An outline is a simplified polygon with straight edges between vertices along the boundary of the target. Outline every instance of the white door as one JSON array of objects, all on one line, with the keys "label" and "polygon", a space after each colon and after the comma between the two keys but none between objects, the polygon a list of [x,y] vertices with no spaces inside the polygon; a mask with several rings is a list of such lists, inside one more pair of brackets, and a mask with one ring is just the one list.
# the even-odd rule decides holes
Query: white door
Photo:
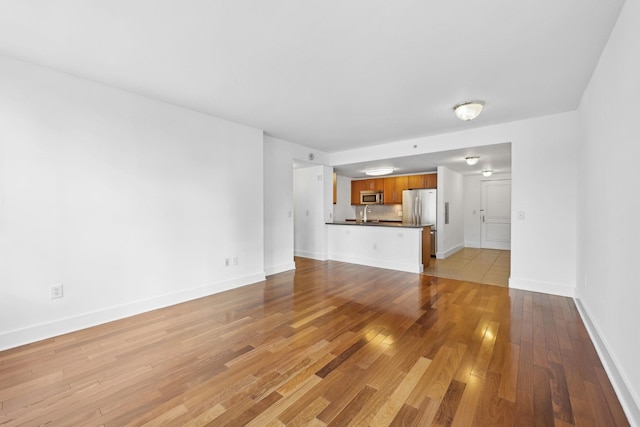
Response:
[{"label": "white door", "polygon": [[511,180],[497,180],[495,181],[482,181],[482,188],[481,233],[481,247],[491,249],[510,250],[511,210]]}]

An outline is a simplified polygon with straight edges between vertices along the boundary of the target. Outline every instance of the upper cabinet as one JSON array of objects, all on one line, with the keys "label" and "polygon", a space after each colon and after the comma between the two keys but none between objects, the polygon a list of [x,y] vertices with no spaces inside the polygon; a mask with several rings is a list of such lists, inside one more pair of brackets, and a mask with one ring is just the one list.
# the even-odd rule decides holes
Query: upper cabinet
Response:
[{"label": "upper cabinet", "polygon": [[354,180],[351,183],[351,205],[360,205],[360,191],[384,191],[384,179],[380,178],[374,178],[376,179]]},{"label": "upper cabinet", "polygon": [[437,173],[429,174],[403,176],[399,176],[383,178],[356,180],[351,181],[351,205],[360,205],[360,191],[384,191],[383,201],[385,205],[402,203],[402,191],[409,189],[430,188],[437,188]]},{"label": "upper cabinet", "polygon": [[352,181],[351,182],[351,205],[359,205],[360,203],[360,191],[362,191],[362,186],[363,180],[354,180]]},{"label": "upper cabinet", "polygon": [[361,190],[376,191],[384,191],[384,179],[382,178],[376,178],[374,179],[370,179],[362,180],[362,186]]},{"label": "upper cabinet", "polygon": [[409,183],[409,176],[399,176],[397,177],[392,177],[384,178],[384,204],[402,204],[402,191],[409,189],[408,181]]},{"label": "upper cabinet", "polygon": [[416,175],[409,176],[409,182],[408,184],[410,189],[431,188],[437,188],[437,172],[432,174],[428,174]]}]

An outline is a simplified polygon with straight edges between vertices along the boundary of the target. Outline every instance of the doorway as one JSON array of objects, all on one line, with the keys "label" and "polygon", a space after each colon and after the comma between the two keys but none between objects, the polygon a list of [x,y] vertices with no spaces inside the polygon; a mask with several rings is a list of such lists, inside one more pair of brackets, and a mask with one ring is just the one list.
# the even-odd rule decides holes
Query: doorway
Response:
[{"label": "doorway", "polygon": [[481,181],[481,197],[482,201],[481,216],[481,248],[486,249],[510,250],[511,234],[511,180]]}]

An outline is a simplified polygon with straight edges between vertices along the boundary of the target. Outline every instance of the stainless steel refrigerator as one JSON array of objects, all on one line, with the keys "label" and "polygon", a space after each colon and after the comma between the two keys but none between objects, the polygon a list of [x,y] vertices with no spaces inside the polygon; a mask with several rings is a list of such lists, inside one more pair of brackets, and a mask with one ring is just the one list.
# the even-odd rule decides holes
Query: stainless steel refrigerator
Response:
[{"label": "stainless steel refrigerator", "polygon": [[402,196],[403,206],[402,210],[403,216],[403,223],[418,225],[432,224],[431,231],[431,255],[435,256],[436,252],[437,230],[437,190],[433,189],[419,189],[415,190],[404,190]]}]

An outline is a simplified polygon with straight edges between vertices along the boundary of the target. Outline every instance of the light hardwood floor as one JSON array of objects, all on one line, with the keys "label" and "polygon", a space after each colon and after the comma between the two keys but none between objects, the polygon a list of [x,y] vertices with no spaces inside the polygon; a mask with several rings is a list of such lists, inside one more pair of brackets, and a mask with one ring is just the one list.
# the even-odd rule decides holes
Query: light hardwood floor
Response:
[{"label": "light hardwood floor", "polygon": [[444,259],[432,259],[429,267],[425,269],[424,274],[440,277],[451,278],[466,281],[507,287],[510,274],[510,251],[506,250],[483,249],[473,248],[464,248]]},{"label": "light hardwood floor", "polygon": [[297,270],[268,277],[268,281],[13,349],[0,353],[0,426],[33,425],[109,426],[138,425],[363,426],[409,425],[418,426],[626,426],[627,421],[571,299],[498,287],[335,262],[323,262],[297,258]]}]

